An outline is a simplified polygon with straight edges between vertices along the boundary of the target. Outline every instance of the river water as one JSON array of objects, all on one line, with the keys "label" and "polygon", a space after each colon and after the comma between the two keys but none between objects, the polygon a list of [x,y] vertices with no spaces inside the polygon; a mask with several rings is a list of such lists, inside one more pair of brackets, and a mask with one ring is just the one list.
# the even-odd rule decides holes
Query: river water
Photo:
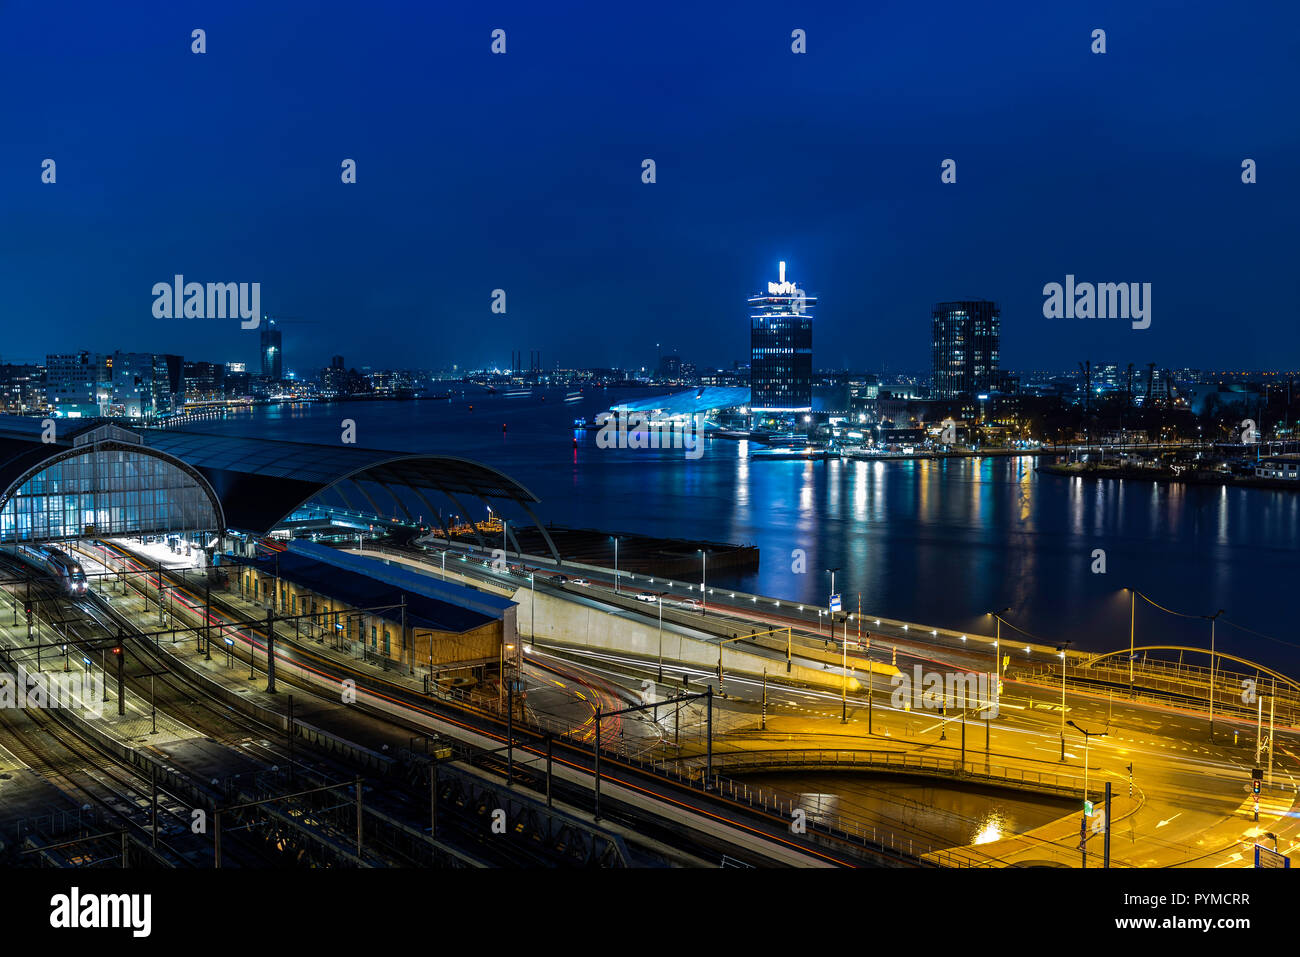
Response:
[{"label": "river water", "polygon": [[[1288,603],[1299,572],[1300,492],[1212,488],[1039,475],[1032,457],[863,463],[762,460],[754,444],[714,438],[698,460],[678,450],[600,449],[591,432],[574,432],[574,418],[591,418],[630,393],[590,389],[580,403],[565,404],[563,390],[512,398],[484,393],[447,400],[367,402],[261,407],[196,425],[196,429],[331,444],[340,442],[342,418],[354,419],[361,447],[455,455],[481,461],[510,475],[542,499],[535,509],[542,520],[570,526],[754,544],[762,551],[758,573],[730,579],[711,574],[709,582],[811,603],[825,603],[833,566],[846,609],[870,613],[985,634],[992,633],[989,611],[1012,607],[1003,617],[1046,643],[1069,639],[1077,649],[1110,650],[1129,644],[1129,585],[1174,611],[1197,617],[1226,609],[1217,626],[1217,648],[1294,672],[1300,664]],[[1171,615],[1137,601],[1136,643],[1209,646],[1210,622]]]}]

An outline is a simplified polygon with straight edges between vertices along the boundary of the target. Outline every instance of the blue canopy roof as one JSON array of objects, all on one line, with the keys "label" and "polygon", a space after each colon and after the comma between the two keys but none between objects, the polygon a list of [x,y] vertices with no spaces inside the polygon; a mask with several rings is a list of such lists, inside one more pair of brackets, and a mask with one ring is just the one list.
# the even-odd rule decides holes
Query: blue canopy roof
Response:
[{"label": "blue canopy roof", "polygon": [[311,543],[295,541],[277,555],[259,559],[250,563],[265,573],[343,602],[355,608],[391,607],[375,612],[376,616],[397,623],[402,620],[401,603],[405,601],[407,623],[409,627],[460,633],[503,619],[507,610],[517,604],[511,600],[455,583],[443,581],[409,568]]}]

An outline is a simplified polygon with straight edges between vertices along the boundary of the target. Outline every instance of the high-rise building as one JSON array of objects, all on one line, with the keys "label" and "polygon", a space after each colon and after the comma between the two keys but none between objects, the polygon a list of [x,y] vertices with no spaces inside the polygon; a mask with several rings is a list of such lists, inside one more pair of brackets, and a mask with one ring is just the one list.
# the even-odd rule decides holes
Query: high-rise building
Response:
[{"label": "high-rise building", "polygon": [[1000,312],[996,303],[984,300],[938,302],[932,309],[933,363],[932,396],[936,398],[952,398],[987,393],[993,388],[999,361]]},{"label": "high-rise building", "polygon": [[186,403],[218,401],[224,398],[225,381],[225,368],[223,364],[201,361],[188,361],[183,364],[183,387]]},{"label": "high-rise building", "polygon": [[225,394],[230,397],[248,396],[251,392],[250,375],[244,362],[226,362],[224,376]]},{"label": "high-rise building", "polygon": [[17,415],[33,414],[42,411],[45,407],[44,368],[34,364],[23,364],[5,363],[0,365],[0,412]]},{"label": "high-rise building", "polygon": [[112,363],[110,357],[83,351],[75,354],[50,354],[46,360],[46,395],[48,408],[54,415],[62,417],[92,417],[107,413],[112,389]]},{"label": "high-rise building", "polygon": [[283,362],[281,333],[274,320],[267,320],[265,325],[260,334],[261,359],[262,375],[272,381],[278,382],[283,379]]},{"label": "high-rise building", "polygon": [[329,394],[336,395],[346,394],[349,390],[349,375],[345,365],[345,358],[339,354],[332,357],[330,367],[322,370],[318,378],[323,391]]},{"label": "high-rise building", "polygon": [[682,362],[680,357],[676,352],[668,355],[660,357],[658,367],[656,371],[657,377],[661,379],[677,379],[681,376]]},{"label": "high-rise building", "polygon": [[133,353],[116,351],[111,358],[111,399],[109,409],[109,414],[131,418],[147,418],[162,412],[170,411],[170,401],[164,402],[165,407],[160,409],[159,405],[170,393],[166,388],[158,389],[155,380],[156,374],[156,355],[149,353]]},{"label": "high-rise building", "polygon": [[785,262],[779,264],[779,282],[769,282],[767,292],[749,297],[751,329],[751,361],[750,366],[751,408],[755,413],[811,411],[812,401],[812,317],[810,311],[818,302],[785,278]]}]

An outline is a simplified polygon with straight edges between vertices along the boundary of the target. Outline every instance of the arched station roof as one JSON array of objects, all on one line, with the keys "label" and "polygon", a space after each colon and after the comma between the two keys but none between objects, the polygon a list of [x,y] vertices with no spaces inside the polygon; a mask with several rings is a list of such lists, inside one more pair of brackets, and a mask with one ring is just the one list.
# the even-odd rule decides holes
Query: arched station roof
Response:
[{"label": "arched station roof", "polygon": [[[498,470],[464,458],[253,438],[169,428],[131,428],[109,419],[54,419],[56,438],[53,443],[42,442],[43,425],[40,419],[0,415],[0,497],[13,494],[12,484],[108,426],[111,434],[197,474],[216,497],[225,528],[265,535],[305,504],[337,498],[347,510],[436,525],[443,513],[469,515],[465,499],[509,501],[524,509],[541,529],[529,506],[540,501],[527,489]],[[457,506],[453,509],[439,504],[445,499]]]}]

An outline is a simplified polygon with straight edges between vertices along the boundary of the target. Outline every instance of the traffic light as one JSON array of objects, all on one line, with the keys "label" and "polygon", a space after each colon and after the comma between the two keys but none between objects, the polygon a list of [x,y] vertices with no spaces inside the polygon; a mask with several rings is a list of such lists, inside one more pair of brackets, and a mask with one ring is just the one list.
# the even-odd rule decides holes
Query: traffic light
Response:
[{"label": "traffic light", "polygon": [[25,614],[29,619],[33,613],[33,606],[31,602],[27,601],[24,606]]},{"label": "traffic light", "polygon": [[1259,780],[1254,780],[1252,783],[1253,795],[1259,795],[1261,790],[1261,785]]}]

